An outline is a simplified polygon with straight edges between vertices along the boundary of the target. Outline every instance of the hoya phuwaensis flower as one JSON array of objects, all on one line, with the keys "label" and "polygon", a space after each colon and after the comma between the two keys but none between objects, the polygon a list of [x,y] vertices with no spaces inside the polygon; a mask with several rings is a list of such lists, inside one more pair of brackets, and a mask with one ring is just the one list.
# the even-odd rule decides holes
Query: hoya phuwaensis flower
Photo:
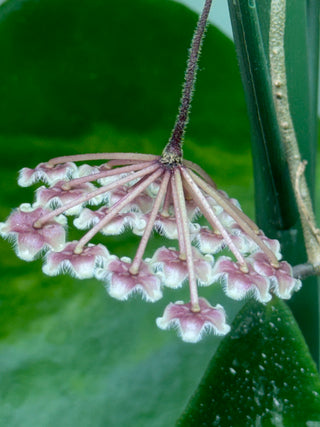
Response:
[{"label": "hoya phuwaensis flower", "polygon": [[[273,293],[282,298],[290,298],[291,294],[301,286],[300,281],[293,278],[291,267],[285,261],[280,262],[279,243],[266,237],[259,229],[241,210],[237,201],[228,197],[226,193],[217,189],[210,176],[199,166],[183,158],[182,143],[188,119],[201,45],[212,0],[206,1],[192,41],[179,113],[170,138],[161,155],[129,153],[95,153],[54,158],[31,169],[25,168],[20,172],[19,183],[22,187],[41,181],[45,184],[37,190],[33,206],[24,204],[17,208],[0,227],[1,236],[14,240],[17,255],[28,262],[46,251],[43,273],[51,275],[67,272],[80,279],[95,277],[104,282],[107,292],[114,298],[125,300],[137,292],[145,301],[156,302],[162,297],[164,287],[177,288],[189,285],[190,301],[170,303],[165,309],[162,317],[157,318],[157,324],[161,329],[176,328],[184,341],[197,342],[206,331],[223,336],[229,331],[225,312],[221,304],[214,305],[198,295],[198,287],[221,283],[228,297],[238,300],[251,295],[263,303],[269,302]],[[112,254],[101,244],[93,244],[92,240],[97,234],[114,235],[122,233],[126,228],[142,238],[132,260],[124,255],[121,259]],[[145,258],[145,252],[150,236],[155,231],[174,241],[169,247],[161,245],[150,258]],[[73,226],[84,232],[79,241],[66,241],[67,216],[73,216]],[[202,215],[207,221],[207,225],[200,225],[196,220]],[[224,256],[218,255],[224,249]]]}]

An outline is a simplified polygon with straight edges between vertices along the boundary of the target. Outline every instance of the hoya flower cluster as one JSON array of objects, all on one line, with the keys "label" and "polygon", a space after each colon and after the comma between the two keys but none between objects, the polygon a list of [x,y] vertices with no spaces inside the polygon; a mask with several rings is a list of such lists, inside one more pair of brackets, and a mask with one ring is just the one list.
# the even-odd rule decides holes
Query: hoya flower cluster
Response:
[{"label": "hoya flower cluster", "polygon": [[[19,184],[26,187],[40,180],[45,184],[37,189],[34,204],[23,204],[12,213],[5,223],[0,224],[0,232],[3,237],[13,239],[18,257],[30,261],[40,254],[45,254],[43,272],[51,276],[67,271],[80,279],[94,277],[103,281],[109,294],[120,300],[125,300],[134,293],[139,293],[147,301],[154,302],[160,299],[165,287],[177,289],[188,283],[190,294],[190,302],[178,301],[167,306],[162,316],[157,319],[157,325],[162,329],[176,328],[184,341],[197,342],[206,331],[224,336],[230,330],[223,307],[219,305],[212,306],[207,300],[198,296],[198,286],[209,286],[220,281],[228,297],[239,300],[250,294],[263,303],[269,302],[273,294],[286,299],[301,286],[300,281],[293,278],[291,266],[281,259],[278,241],[268,239],[241,210],[238,202],[217,189],[215,183],[198,165],[183,159],[182,146],[189,115],[201,47],[212,0],[206,0],[192,40],[179,111],[171,136],[161,156],[129,153],[114,153],[92,154],[55,158],[32,169],[25,168],[20,172]],[[92,240],[97,234],[114,235],[122,233],[126,229],[131,229],[133,233],[142,237],[133,260],[127,257],[118,258],[102,244],[93,244]],[[151,257],[145,259],[145,251],[153,230],[172,240],[172,245],[159,247]],[[71,221],[73,216],[73,226],[84,232],[79,241],[67,241],[67,228]],[[207,220],[207,226],[196,220],[202,216]],[[99,162],[95,166],[89,162]]]},{"label": "hoya flower cluster", "polygon": [[[240,209],[238,202],[217,189],[213,181],[198,165],[171,155],[167,151],[161,156],[126,153],[91,154],[56,158],[33,169],[23,168],[18,181],[21,186],[29,186],[40,180],[45,183],[36,190],[34,204],[23,204],[10,215],[6,222],[0,224],[0,232],[3,237],[13,240],[17,255],[27,262],[44,253],[43,273],[52,276],[67,272],[80,279],[94,277],[103,281],[109,294],[120,300],[125,300],[134,293],[139,293],[146,301],[153,302],[160,300],[165,287],[176,289],[188,284],[190,291],[190,302],[178,301],[167,306],[162,316],[157,319],[157,324],[161,329],[176,328],[184,341],[197,342],[206,331],[223,336],[230,330],[223,307],[219,305],[213,306],[205,299],[198,296],[198,287],[211,285],[220,282],[228,297],[239,300],[249,295],[266,304],[273,294],[286,299],[301,286],[300,281],[293,278],[291,266],[281,259],[278,241],[268,239]],[[134,258],[118,257],[110,253],[104,245],[90,243],[99,232],[105,235],[116,235],[121,233],[128,228],[141,239]],[[159,247],[150,259],[144,257],[148,241],[154,230],[172,241],[172,245]],[[71,223],[78,229],[84,231],[79,241],[67,241],[67,228]],[[208,225],[201,225],[197,219],[204,216]],[[99,165],[86,164],[95,160]],[[218,256],[223,249],[225,255]]]}]

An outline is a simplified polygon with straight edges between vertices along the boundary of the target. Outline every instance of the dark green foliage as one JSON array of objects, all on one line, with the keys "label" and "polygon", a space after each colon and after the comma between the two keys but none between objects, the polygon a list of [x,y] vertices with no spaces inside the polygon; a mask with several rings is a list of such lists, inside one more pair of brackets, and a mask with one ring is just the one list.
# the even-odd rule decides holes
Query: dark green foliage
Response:
[{"label": "dark green foliage", "polygon": [[179,421],[178,426],[198,427],[207,426],[278,426],[305,426],[318,425],[313,423],[320,422],[320,380],[314,363],[311,358],[301,333],[290,311],[282,301],[276,300],[265,305],[255,302],[249,301],[237,316],[232,325],[232,330],[220,346],[210,364],[207,371],[185,413]]},{"label": "dark green foliage", "polygon": [[[229,5],[241,73],[245,91],[252,131],[252,148],[254,164],[255,181],[256,217],[258,225],[271,237],[276,238],[281,242],[283,256],[293,265],[301,264],[307,261],[300,220],[294,197],[293,188],[289,175],[284,146],[281,140],[273,100],[269,68],[269,40],[270,0],[234,3],[230,0]],[[296,1],[287,1],[287,17],[285,31],[285,43],[288,92],[291,113],[302,159],[309,161],[306,176],[312,196],[315,186],[315,165],[317,145],[317,109],[316,94],[318,71],[319,39],[317,35],[319,31],[319,20],[313,17],[319,15],[319,4],[313,1],[307,2]],[[308,278],[303,288],[290,304],[310,347],[314,359],[319,364],[319,292],[318,283],[315,278]]]},{"label": "dark green foliage", "polygon": [[[108,122],[121,129],[143,133],[158,129],[165,129],[163,136],[167,140],[177,112],[188,48],[197,16],[182,6],[170,1],[154,1],[138,0],[134,2],[55,0],[31,1],[20,2],[11,0],[1,7],[0,44],[1,59],[0,82],[1,105],[0,110],[0,131],[10,133],[25,132],[54,136],[78,135],[91,129],[94,124]],[[233,94],[234,114],[242,133],[248,137],[247,129],[238,118],[239,112],[244,114],[243,98],[238,81],[234,78],[238,73],[232,46],[216,31],[210,30],[203,53],[190,131],[198,135],[202,144],[212,144],[212,134],[233,144],[234,134],[229,128],[227,137],[221,131],[229,121],[224,81],[228,81],[228,93]],[[214,52],[222,66],[218,67],[209,52]]]}]

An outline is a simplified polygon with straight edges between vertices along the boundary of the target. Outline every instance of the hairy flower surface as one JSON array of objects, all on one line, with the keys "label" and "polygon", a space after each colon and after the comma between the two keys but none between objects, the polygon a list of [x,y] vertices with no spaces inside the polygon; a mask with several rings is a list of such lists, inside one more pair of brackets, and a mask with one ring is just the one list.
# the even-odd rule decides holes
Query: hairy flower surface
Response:
[{"label": "hairy flower surface", "polygon": [[[152,264],[154,264],[159,271],[164,285],[173,288],[181,287],[184,281],[188,279],[188,267],[186,259],[181,259],[180,252],[172,248],[161,247],[156,251],[152,259]],[[212,280],[212,272],[213,258],[209,255],[202,255],[194,246],[192,249],[193,261],[196,277],[199,283],[203,285],[211,284]]]},{"label": "hairy flower surface", "polygon": [[[44,273],[50,275],[68,272],[81,279],[95,277],[103,281],[109,294],[120,300],[126,300],[133,294],[140,294],[146,301],[155,302],[161,298],[163,286],[177,289],[188,283],[191,301],[187,303],[178,302],[169,304],[161,317],[157,319],[157,325],[162,329],[176,327],[184,342],[198,342],[206,331],[224,336],[229,330],[224,309],[219,305],[213,306],[206,300],[198,296],[198,285],[208,286],[221,281],[228,297],[238,300],[252,294],[264,304],[272,298],[272,293],[286,299],[301,286],[300,281],[293,278],[291,266],[282,260],[278,241],[268,239],[252,220],[243,213],[237,200],[230,198],[224,191],[218,190],[213,180],[200,166],[183,158],[182,145],[190,109],[200,51],[212,0],[206,0],[192,40],[179,111],[171,136],[161,156],[132,153],[93,153],[59,157],[40,164],[33,169],[25,168],[20,172],[18,183],[24,187],[41,181],[45,184],[36,191],[36,200],[33,206],[25,204],[16,209],[0,227],[1,236],[14,240],[17,256],[30,262],[40,252],[50,251],[45,256]],[[99,235],[119,235],[127,229],[141,237],[136,253],[132,260],[127,257],[119,258],[111,253],[101,244],[92,244],[92,239],[97,239]],[[154,231],[174,241],[169,247],[161,245],[152,256],[144,258],[149,240]],[[84,233],[78,241],[66,242],[66,229],[71,220],[65,216],[74,216],[72,225]]]},{"label": "hairy flower surface", "polygon": [[59,252],[50,251],[46,254],[45,261],[43,268],[44,273],[50,276],[54,276],[62,273],[67,272],[76,277],[82,279],[93,277],[95,270],[98,266],[103,266],[109,260],[110,255],[107,249],[102,245],[94,245],[90,244],[86,247],[84,247],[82,252],[78,254],[74,252],[74,250],[78,242],[74,241],[69,243]]},{"label": "hairy flower surface", "polygon": [[121,259],[112,259],[109,263],[106,269],[101,269],[97,272],[96,277],[106,282],[106,286],[109,294],[113,297],[120,300],[125,300],[134,293],[140,293],[146,301],[154,302],[158,300],[162,297],[161,286],[161,281],[157,276],[153,274],[148,264],[142,261],[138,274],[133,274],[130,272],[131,262],[130,258],[124,257]]},{"label": "hairy flower surface", "polygon": [[[214,254],[219,252],[227,246],[224,238],[220,232],[214,231],[208,227],[204,225],[195,236],[195,241],[197,246],[201,252],[206,253],[210,253]],[[232,242],[236,246],[240,253],[246,253],[250,251],[250,242],[243,233],[238,231],[234,232],[232,228],[229,235]]]},{"label": "hairy flower surface", "polygon": [[53,167],[47,163],[41,163],[33,169],[27,168],[23,168],[20,172],[19,176],[18,183],[21,187],[26,187],[31,185],[41,180],[47,184],[52,184],[57,181],[67,179],[75,175],[77,168],[75,164],[71,162],[67,162]]},{"label": "hairy flower surface", "polygon": [[[94,185],[90,183],[85,183],[77,185],[73,187],[68,188],[67,182],[62,180],[55,183],[52,187],[48,188],[44,186],[40,187],[36,192],[36,205],[47,207],[52,207],[61,206],[68,203],[81,196],[87,194],[91,192],[95,189]],[[81,204],[69,209],[64,213],[67,215],[75,215],[81,212],[82,208]],[[102,201],[98,197],[96,198],[90,199],[90,204],[98,204]]]},{"label": "hairy flower surface", "polygon": [[219,305],[212,307],[208,301],[203,298],[199,298],[199,306],[200,310],[197,313],[192,311],[191,303],[184,304],[181,300],[174,303],[170,303],[166,308],[162,317],[157,318],[156,322],[158,327],[162,329],[167,329],[176,328],[183,341],[188,342],[195,343],[199,341],[205,333],[212,332],[217,335],[224,335],[230,331],[230,326],[226,324],[226,317],[223,307]]},{"label": "hairy flower surface", "polygon": [[[140,235],[142,234],[146,224],[146,222],[141,216],[134,212],[124,212],[116,215],[105,227],[100,230],[101,233],[105,235],[119,235],[127,229],[131,229],[134,234]],[[110,213],[110,208],[104,206],[94,211],[87,208],[83,209],[78,217],[74,220],[74,224],[78,229],[83,230],[88,229],[97,224],[106,216],[109,211]]]},{"label": "hairy flower surface", "polygon": [[65,227],[66,222],[63,216],[54,217],[48,221],[39,228],[35,226],[35,222],[50,212],[43,208],[34,208],[28,204],[23,204],[11,214],[5,223],[0,223],[0,233],[2,237],[8,238],[14,241],[15,248],[17,256],[26,261],[31,261],[37,256],[39,252],[51,248],[54,250],[61,250],[65,243]]},{"label": "hairy flower surface", "polygon": [[[127,205],[124,211],[134,211],[144,213],[149,213],[153,205],[153,199],[147,193],[143,192],[137,196],[132,202]],[[112,206],[129,194],[130,190],[130,186],[121,186],[123,187],[114,190],[110,192],[109,200],[110,206]]]},{"label": "hairy flower surface", "polygon": [[252,255],[252,264],[255,271],[262,275],[270,278],[271,283],[274,293],[281,298],[286,299],[291,298],[293,292],[297,291],[302,287],[301,281],[296,279],[292,277],[292,267],[285,261],[280,261],[278,269],[271,266],[263,253],[258,252]]},{"label": "hairy flower surface", "polygon": [[[130,153],[101,153],[57,158],[41,164],[31,171],[25,168],[20,177],[24,177],[23,185],[42,179],[47,184],[36,191],[36,201],[33,206],[24,204],[10,215],[6,223],[0,225],[1,236],[14,239],[17,255],[30,262],[39,252],[47,252],[42,272],[51,276],[63,273],[69,273],[80,279],[95,277],[103,281],[110,296],[123,301],[138,293],[145,301],[154,302],[161,299],[163,286],[176,289],[188,284],[190,291],[190,303],[169,304],[162,317],[157,320],[158,326],[164,330],[176,326],[183,341],[197,342],[205,331],[220,334],[228,333],[225,312],[221,306],[212,307],[208,302],[198,296],[198,286],[208,286],[220,281],[228,298],[239,300],[252,295],[264,304],[272,298],[272,293],[287,300],[301,286],[301,282],[292,277],[292,270],[289,264],[280,260],[279,242],[267,238],[239,208],[238,203],[224,192],[217,190],[210,177],[197,165],[185,160],[168,164],[165,157]],[[118,235],[127,229],[142,237],[134,259],[112,256],[103,244],[94,245],[90,242],[97,234]],[[178,249],[161,245],[150,258],[144,258],[148,242],[154,231],[178,243]],[[73,225],[85,234],[77,241],[66,242],[67,218],[63,215],[74,216]],[[83,164],[76,166],[77,161],[100,161],[105,163],[95,165]],[[200,225],[197,221],[202,215],[207,221],[207,225]],[[229,251],[229,256],[222,255]]]},{"label": "hairy flower surface", "polygon": [[224,256],[219,258],[215,266],[214,273],[216,274],[216,278],[222,277],[226,294],[229,297],[236,300],[241,300],[249,293],[253,293],[256,299],[264,303],[270,301],[272,297],[270,293],[270,282],[268,277],[264,275],[261,275],[253,269],[252,265],[248,264],[248,272],[242,273],[240,265],[229,258]]}]

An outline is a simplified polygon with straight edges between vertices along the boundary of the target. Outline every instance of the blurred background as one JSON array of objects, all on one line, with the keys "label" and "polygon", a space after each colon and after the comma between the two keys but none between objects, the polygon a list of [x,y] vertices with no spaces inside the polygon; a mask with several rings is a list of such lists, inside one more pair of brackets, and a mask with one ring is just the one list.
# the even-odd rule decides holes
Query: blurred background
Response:
[{"label": "blurred background", "polygon": [[[170,0],[124,0],[117,2],[106,0],[8,0],[0,6],[0,144],[0,219],[4,221],[13,208],[24,202],[32,202],[34,189],[20,189],[16,182],[18,171],[23,167],[34,167],[39,163],[60,155],[90,152],[127,151],[160,154],[169,137],[177,113],[188,49],[197,18],[196,14],[185,6]],[[156,328],[155,321],[169,301],[182,300],[186,295],[185,291],[166,291],[164,299],[151,305],[140,301],[139,295],[124,303],[111,299],[97,280],[76,280],[67,276],[47,277],[42,274],[40,260],[27,264],[16,257],[8,242],[0,240],[0,400],[0,422],[8,426],[106,426],[171,426],[181,413],[200,379],[219,342],[218,338],[210,336],[198,345],[181,343],[174,331],[164,332]],[[240,201],[244,210],[253,218],[253,182],[250,152],[250,135],[244,97],[232,42],[215,27],[210,26],[203,49],[190,122],[184,148],[185,157],[199,164],[210,173],[218,186]],[[139,240],[128,233],[104,241],[110,250],[120,256],[133,256]],[[218,286],[200,290],[213,304],[218,302],[225,305],[231,321],[241,304],[227,302]],[[156,235],[149,251],[162,244],[162,238]]]}]

